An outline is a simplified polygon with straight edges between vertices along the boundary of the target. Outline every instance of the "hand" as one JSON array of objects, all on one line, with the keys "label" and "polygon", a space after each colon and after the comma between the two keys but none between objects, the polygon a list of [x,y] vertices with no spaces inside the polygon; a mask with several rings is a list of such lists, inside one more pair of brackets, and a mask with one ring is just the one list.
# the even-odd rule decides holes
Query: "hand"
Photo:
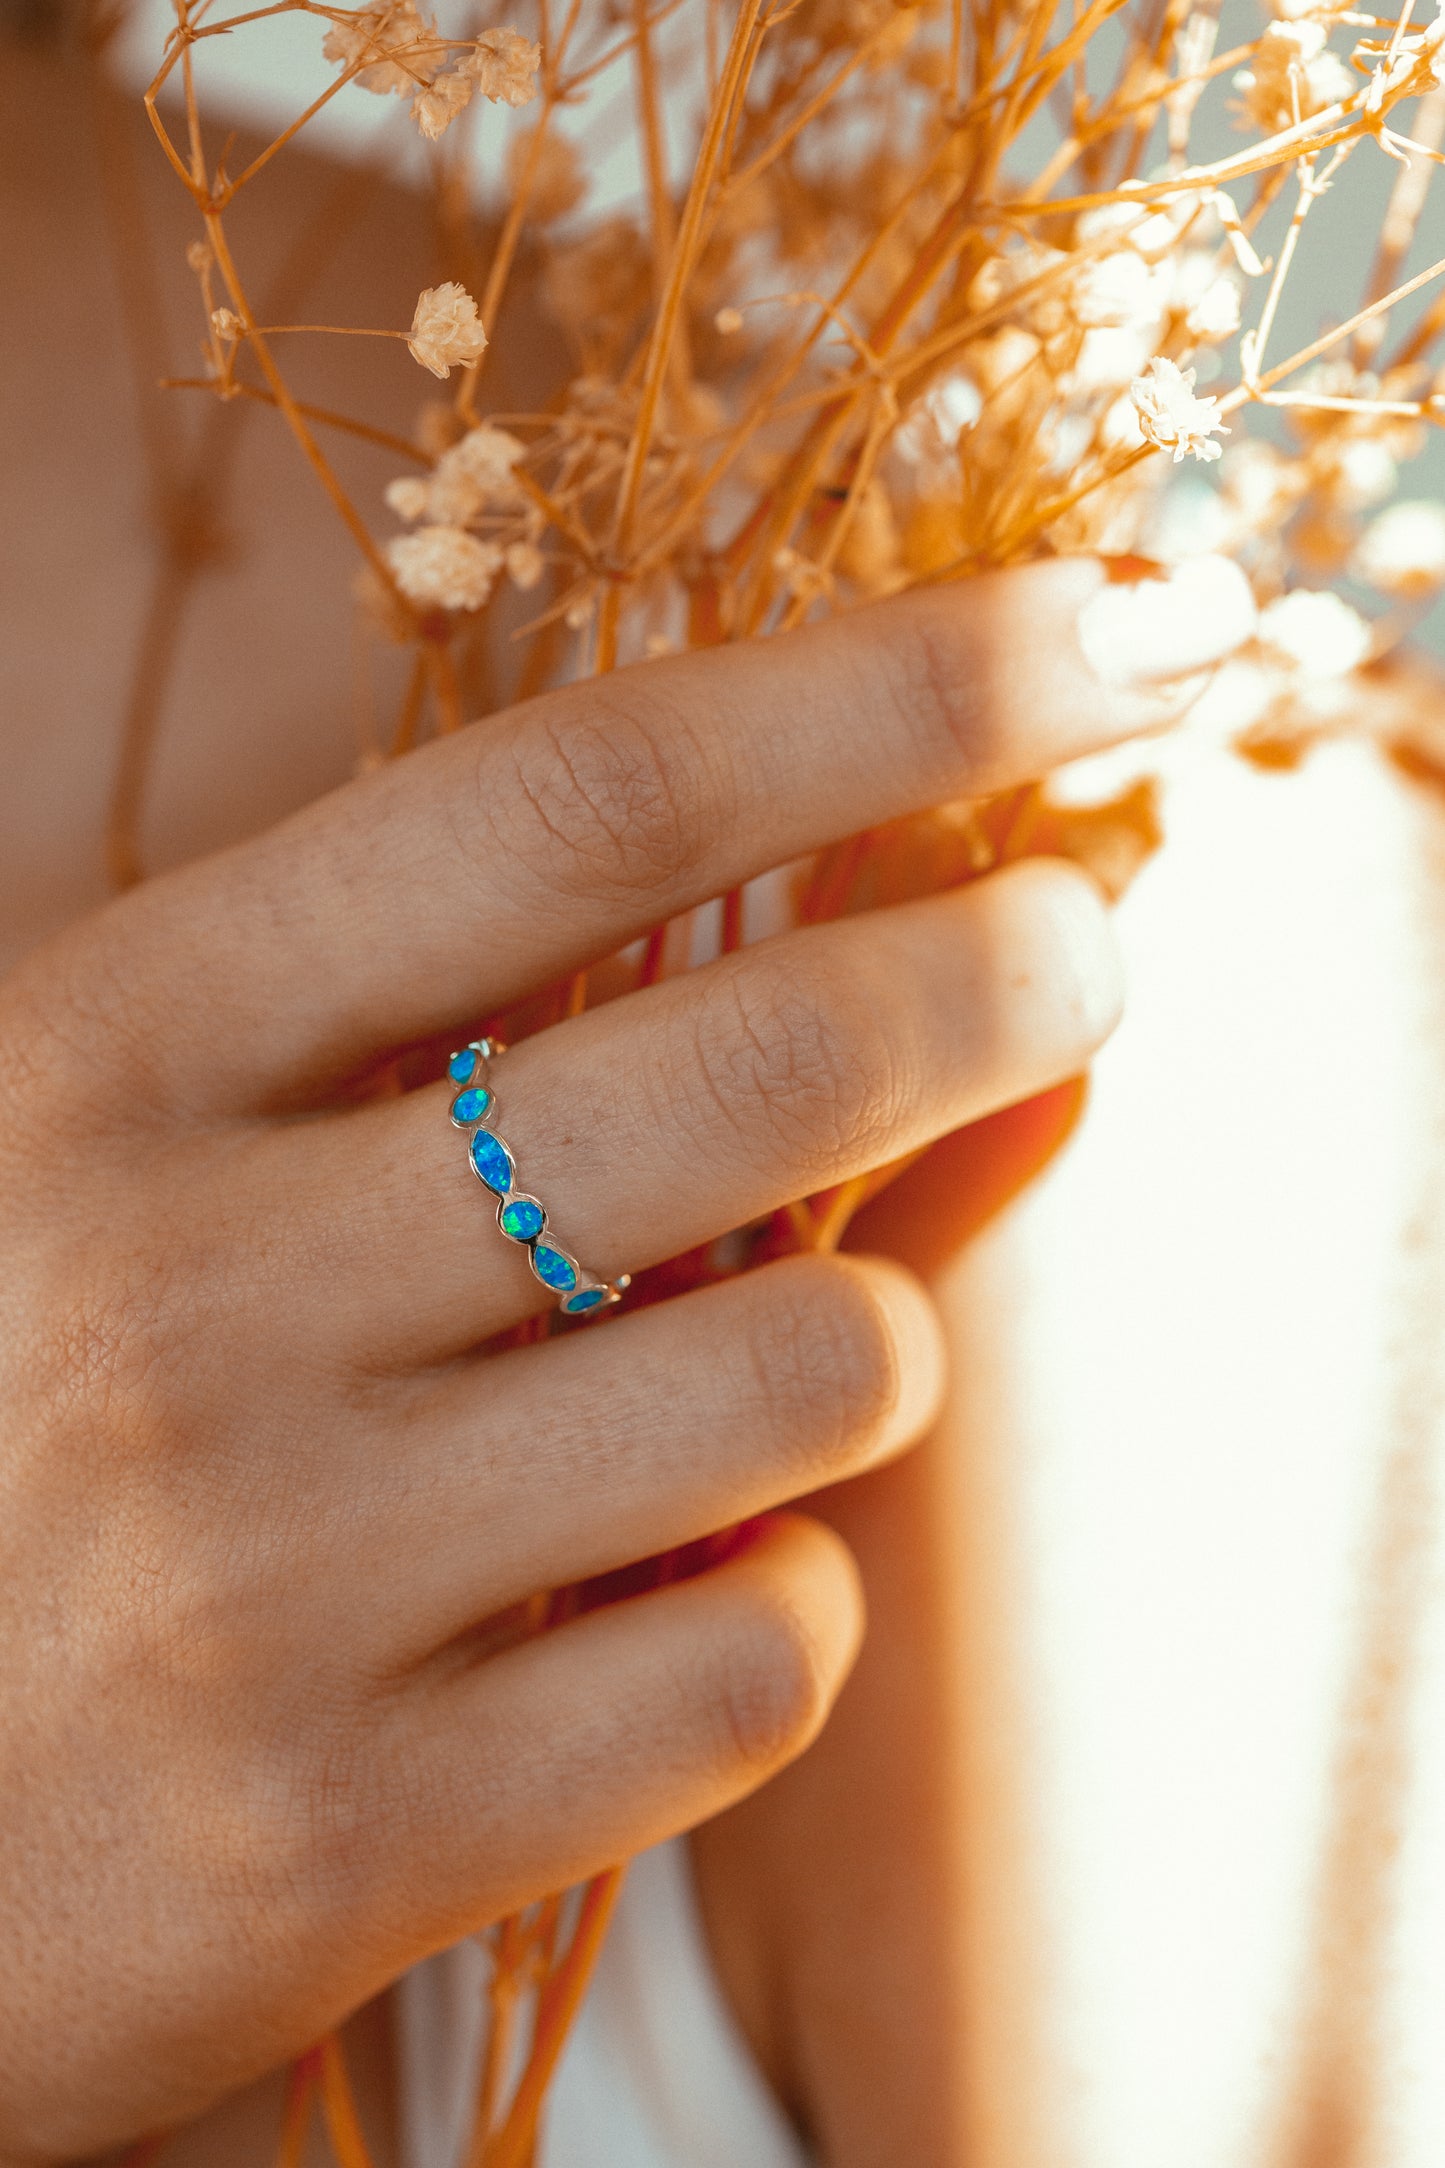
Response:
[{"label": "hand", "polygon": [[[861,1632],[854,1570],[833,1533],[778,1506],[898,1451],[926,1424],[940,1389],[938,1334],[925,1296],[900,1268],[859,1258],[801,1260],[502,1356],[475,1350],[546,1301],[467,1169],[444,1083],[357,1103],[358,1083],[400,1049],[450,1035],[755,873],[904,810],[1005,785],[1168,715],[1155,691],[1107,687],[1082,657],[1076,621],[1104,575],[1078,560],[914,595],[780,641],[641,668],[532,702],[349,787],[261,839],[151,884],[34,954],[0,991],[0,1409],[0,1827],[0,2154],[49,2162],[176,2122],[302,2047],[424,1953],[724,1807],[796,1755],[819,1728]],[[1114,1022],[1119,993],[1106,912],[1084,875],[1041,860],[929,901],[775,939],[526,1039],[498,1064],[507,1140],[570,1247],[599,1274],[637,1269],[1074,1073]],[[521,1600],[743,1520],[751,1537],[708,1572],[496,1652],[476,1629]]]}]

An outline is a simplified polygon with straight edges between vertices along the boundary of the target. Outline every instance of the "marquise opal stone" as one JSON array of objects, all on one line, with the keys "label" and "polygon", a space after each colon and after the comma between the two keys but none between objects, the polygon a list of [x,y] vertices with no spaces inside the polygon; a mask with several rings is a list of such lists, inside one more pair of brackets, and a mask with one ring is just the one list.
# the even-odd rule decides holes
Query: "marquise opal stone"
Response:
[{"label": "marquise opal stone", "polygon": [[473,1137],[470,1149],[473,1164],[482,1181],[497,1194],[504,1195],[511,1189],[513,1180],[513,1167],[508,1153],[499,1140],[486,1131],[480,1131]]},{"label": "marquise opal stone", "polygon": [[448,1063],[448,1075],[453,1082],[463,1084],[468,1083],[476,1069],[478,1058],[476,1051],[470,1047],[451,1054]]},{"label": "marquise opal stone", "polygon": [[463,1091],[456,1096],[452,1108],[453,1119],[463,1123],[469,1123],[481,1119],[490,1103],[491,1095],[484,1087],[477,1086]]},{"label": "marquise opal stone", "polygon": [[505,1203],[500,1214],[500,1223],[504,1232],[514,1240],[529,1241],[541,1232],[545,1219],[543,1209],[532,1199],[520,1198]]},{"label": "marquise opal stone", "polygon": [[538,1245],[533,1254],[533,1262],[538,1275],[547,1286],[557,1290],[569,1290],[576,1286],[577,1272],[571,1261],[558,1251],[545,1245]]},{"label": "marquise opal stone", "polygon": [[606,1300],[606,1290],[599,1288],[583,1289],[568,1297],[561,1307],[570,1314],[579,1314],[594,1309]]}]

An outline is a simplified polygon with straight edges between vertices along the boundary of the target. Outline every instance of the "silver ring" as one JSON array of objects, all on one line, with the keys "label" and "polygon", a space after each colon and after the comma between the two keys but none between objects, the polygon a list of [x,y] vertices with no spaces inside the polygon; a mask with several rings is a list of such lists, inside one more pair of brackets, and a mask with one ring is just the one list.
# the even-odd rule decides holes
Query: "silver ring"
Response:
[{"label": "silver ring", "polygon": [[517,1187],[515,1157],[494,1127],[499,1103],[490,1081],[490,1061],[506,1049],[499,1040],[484,1037],[452,1053],[446,1071],[456,1090],[449,1113],[454,1125],[469,1133],[468,1161],[475,1176],[496,1200],[497,1222],[504,1236],[528,1251],[531,1269],[541,1284],[559,1297],[561,1311],[569,1315],[589,1315],[617,1302],[630,1283],[630,1274],[608,1283],[587,1272],[550,1232],[547,1212],[538,1199]]}]

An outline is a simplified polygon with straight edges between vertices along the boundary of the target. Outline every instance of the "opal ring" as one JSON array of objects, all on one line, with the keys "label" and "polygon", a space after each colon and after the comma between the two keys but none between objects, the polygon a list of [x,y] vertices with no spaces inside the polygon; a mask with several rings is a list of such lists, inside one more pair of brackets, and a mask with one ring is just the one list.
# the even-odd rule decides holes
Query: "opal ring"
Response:
[{"label": "opal ring", "polygon": [[450,1055],[446,1072],[457,1089],[449,1110],[453,1125],[470,1133],[469,1161],[475,1175],[497,1201],[497,1222],[504,1236],[528,1250],[531,1269],[541,1283],[560,1298],[560,1310],[570,1315],[588,1314],[617,1302],[631,1281],[627,1274],[610,1283],[591,1275],[551,1236],[546,1210],[535,1197],[517,1188],[515,1158],[496,1130],[497,1099],[489,1078],[490,1060],[505,1050],[500,1041],[484,1037]]}]

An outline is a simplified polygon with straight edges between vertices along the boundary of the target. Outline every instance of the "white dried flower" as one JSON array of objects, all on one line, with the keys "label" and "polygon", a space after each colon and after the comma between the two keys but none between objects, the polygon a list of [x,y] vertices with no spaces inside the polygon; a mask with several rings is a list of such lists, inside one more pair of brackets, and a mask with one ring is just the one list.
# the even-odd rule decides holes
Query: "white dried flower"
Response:
[{"label": "white dried flower", "polygon": [[1445,507],[1429,500],[1402,500],[1388,507],[1370,523],[1355,553],[1352,569],[1358,578],[1383,592],[1406,598],[1422,597],[1445,585]]},{"label": "white dried flower", "polygon": [[1321,680],[1345,676],[1364,660],[1371,646],[1370,627],[1361,614],[1331,591],[1302,589],[1289,592],[1268,605],[1259,616],[1258,639],[1306,679]]},{"label": "white dried flower", "polygon": [[892,438],[895,451],[912,466],[930,466],[944,459],[955,450],[962,435],[978,423],[983,409],[982,394],[973,379],[960,371],[935,383],[910,409]]},{"label": "white dried flower", "polygon": [[243,335],[244,327],[238,315],[228,307],[218,307],[212,311],[210,319],[212,331],[219,339],[233,343]]},{"label": "white dried flower", "polygon": [[1329,487],[1339,506],[1357,512],[1392,495],[1397,483],[1398,469],[1389,447],[1376,436],[1349,437],[1331,448]]},{"label": "white dried flower", "polygon": [[186,260],[189,267],[193,272],[199,275],[210,269],[214,262],[214,254],[209,244],[202,240],[193,240],[187,245]]},{"label": "white dried flower", "polygon": [[419,298],[407,343],[413,358],[439,378],[448,378],[452,366],[469,366],[479,360],[488,343],[474,299],[460,283],[450,282],[423,291]]},{"label": "white dried flower", "polygon": [[428,508],[428,483],[419,477],[401,477],[388,484],[384,492],[384,501],[399,517],[409,522],[414,522],[425,514]]},{"label": "white dried flower", "polygon": [[410,0],[395,0],[395,4],[365,8],[333,22],[322,47],[325,58],[349,68],[371,55],[378,56],[353,78],[360,87],[378,95],[410,93],[440,70],[446,51],[434,24],[424,18]]},{"label": "white dried flower", "polygon": [[1186,315],[1186,328],[1194,338],[1210,342],[1227,340],[1238,331],[1241,319],[1241,291],[1235,280],[1225,274],[1213,280],[1193,302]]},{"label": "white dried flower", "polygon": [[541,62],[541,46],[527,39],[513,28],[498,28],[482,32],[465,64],[475,79],[478,90],[488,100],[517,108],[527,103],[536,95],[536,78]]},{"label": "white dried flower", "polygon": [[1158,327],[1168,297],[1168,268],[1148,262],[1130,247],[1082,263],[1069,288],[1075,321],[1084,328]]},{"label": "white dried flower", "polygon": [[505,550],[506,569],[513,584],[522,591],[530,591],[539,583],[545,568],[542,553],[533,543],[524,541],[511,544]]},{"label": "white dried flower", "polygon": [[1153,265],[1172,251],[1183,230],[1195,216],[1195,207],[1190,201],[1161,205],[1152,209],[1117,200],[1081,213],[1075,225],[1075,236],[1080,245],[1112,237]]},{"label": "white dried flower", "polygon": [[1352,95],[1359,85],[1342,59],[1327,48],[1327,28],[1312,16],[1271,23],[1255,49],[1252,66],[1236,75],[1235,86],[1243,93],[1245,117],[1270,133],[1284,128]]},{"label": "white dried flower", "polygon": [[437,75],[431,83],[418,86],[413,96],[412,113],[423,137],[436,141],[470,101],[473,85],[469,74],[462,69],[453,69]]},{"label": "white dried flower", "polygon": [[1156,322],[1142,327],[1128,326],[1096,327],[1085,332],[1064,388],[1071,393],[1085,393],[1126,386],[1143,370],[1155,346],[1159,327]]},{"label": "white dried flower", "polygon": [[429,525],[394,539],[386,545],[386,555],[401,594],[419,607],[455,611],[473,611],[485,604],[504,558],[501,549],[458,528],[444,525]]},{"label": "white dried flower", "polygon": [[1231,546],[1255,536],[1277,532],[1295,512],[1307,483],[1298,465],[1265,440],[1246,436],[1231,452],[1222,474],[1223,495],[1230,519]]},{"label": "white dried flower", "polygon": [[473,501],[468,519],[484,508],[502,510],[514,508],[524,499],[512,472],[526,448],[516,437],[488,422],[474,428],[438,460],[432,483],[434,516],[439,495],[452,490],[461,502],[469,492]]},{"label": "white dried flower", "polygon": [[1216,435],[1230,433],[1218,417],[1218,400],[1194,396],[1195,370],[1182,370],[1172,360],[1156,356],[1150,363],[1147,371],[1133,381],[1129,392],[1144,437],[1159,448],[1170,451],[1176,464],[1188,453],[1202,462],[1220,458],[1223,446],[1210,440]]},{"label": "white dried flower", "polygon": [[474,476],[454,462],[450,450],[438,461],[426,491],[428,517],[439,525],[468,526],[486,509],[485,494]]}]

